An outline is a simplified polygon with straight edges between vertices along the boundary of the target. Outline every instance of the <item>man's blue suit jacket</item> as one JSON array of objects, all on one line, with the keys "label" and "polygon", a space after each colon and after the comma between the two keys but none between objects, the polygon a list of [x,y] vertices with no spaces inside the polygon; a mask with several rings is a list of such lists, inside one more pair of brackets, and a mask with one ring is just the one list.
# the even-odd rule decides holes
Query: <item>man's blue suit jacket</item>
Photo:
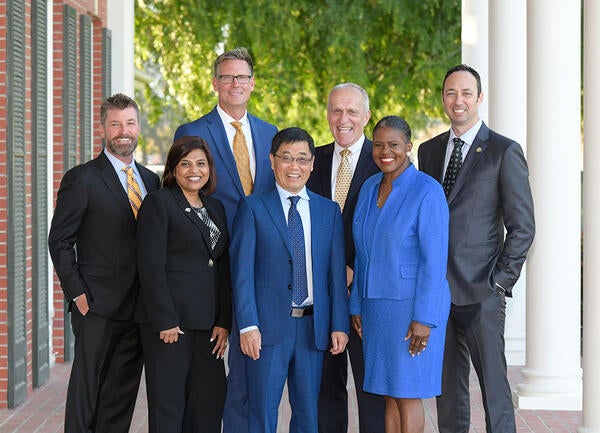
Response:
[{"label": "man's blue suit jacket", "polygon": [[[178,127],[175,133],[174,140],[183,136],[198,136],[204,139],[207,143],[214,160],[216,173],[217,187],[213,195],[224,204],[229,231],[233,221],[239,200],[244,196],[243,188],[240,180],[232,150],[229,144],[223,123],[216,108],[193,122],[184,124]],[[259,193],[269,191],[274,188],[274,178],[270,163],[269,154],[272,140],[277,131],[276,127],[248,113],[247,115],[252,133],[252,138],[255,154],[256,166],[253,193]]]},{"label": "man's blue suit jacket", "polygon": [[[251,195],[240,201],[239,208],[234,221],[230,248],[235,312],[240,329],[256,324],[260,330],[263,345],[276,345],[287,334],[293,331],[295,318],[290,317],[293,274],[292,269],[292,259],[286,219],[278,191],[274,188],[269,193]],[[343,226],[339,205],[308,190],[311,225],[315,341],[318,350],[327,350],[330,346],[330,332],[335,331],[349,332],[349,322],[345,267]]]}]

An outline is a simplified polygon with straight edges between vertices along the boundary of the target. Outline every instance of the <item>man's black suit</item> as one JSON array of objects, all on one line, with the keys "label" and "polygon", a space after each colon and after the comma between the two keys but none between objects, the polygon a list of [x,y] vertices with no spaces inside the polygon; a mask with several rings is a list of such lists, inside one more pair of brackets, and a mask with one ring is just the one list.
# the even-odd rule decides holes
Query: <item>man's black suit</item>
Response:
[{"label": "man's black suit", "polygon": [[[232,313],[231,286],[228,249],[229,238],[224,207],[220,201],[210,196],[202,196],[202,201],[211,219],[220,231],[219,239],[212,250],[209,228],[191,208],[181,189],[177,186],[171,188],[163,188],[147,196],[138,214],[138,264],[141,287],[138,315],[144,351],[149,409],[149,433],[179,431],[191,431],[220,432],[226,385],[224,361],[211,353],[216,342],[210,340],[214,326],[231,329]],[[178,327],[184,332],[175,343],[166,344],[159,337],[160,331]]]},{"label": "man's black suit", "polygon": [[[329,433],[346,432],[348,428],[348,396],[347,392],[348,358],[345,353],[338,355],[332,355],[326,351],[324,362],[318,408],[319,416],[319,433]],[[363,392],[364,364],[361,339],[351,326],[347,348],[349,353],[358,401],[360,433],[384,433],[385,405],[383,397]],[[361,186],[367,178],[379,171],[372,158],[372,142],[365,138],[352,179],[342,214],[344,229],[346,263],[350,268],[354,267],[355,250],[352,229],[353,216]],[[307,185],[310,190],[330,199],[333,195],[331,185],[334,142],[317,148],[313,171]]]},{"label": "man's black suit", "polygon": [[[438,398],[438,425],[441,433],[455,433],[468,432],[470,419],[469,400],[469,354],[478,376],[483,396],[489,433],[515,432],[514,413],[509,384],[506,377],[506,362],[504,351],[505,294],[511,296],[512,289],[518,278],[535,232],[533,202],[529,184],[527,164],[519,144],[494,132],[483,123],[465,158],[450,194],[447,198],[450,212],[449,255],[447,276],[451,289],[452,303],[446,339],[442,385],[442,396]],[[442,183],[444,174],[444,160],[449,139],[449,131],[419,145],[419,168]]]},{"label": "man's black suit", "polygon": [[[142,358],[138,330],[132,318],[138,292],[138,283],[136,261],[136,222],[124,188],[113,166],[103,151],[97,158],[69,170],[62,178],[48,240],[50,253],[71,313],[71,320],[75,337],[75,353],[66,401],[65,432],[128,432],[142,369]],[[136,164],[148,193],[160,187],[158,175],[140,165]],[[72,299],[85,293],[90,309],[86,315],[82,316]]]}]

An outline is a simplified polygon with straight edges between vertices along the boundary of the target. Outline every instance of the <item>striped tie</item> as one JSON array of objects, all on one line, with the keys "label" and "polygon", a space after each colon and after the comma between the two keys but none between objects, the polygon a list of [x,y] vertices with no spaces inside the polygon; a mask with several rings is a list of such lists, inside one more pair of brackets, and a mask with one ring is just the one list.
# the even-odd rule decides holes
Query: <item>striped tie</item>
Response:
[{"label": "striped tie", "polygon": [[122,169],[127,174],[127,195],[135,218],[137,218],[137,214],[139,209],[142,202],[142,196],[140,188],[138,184],[133,175],[133,170],[131,166],[127,166]]}]

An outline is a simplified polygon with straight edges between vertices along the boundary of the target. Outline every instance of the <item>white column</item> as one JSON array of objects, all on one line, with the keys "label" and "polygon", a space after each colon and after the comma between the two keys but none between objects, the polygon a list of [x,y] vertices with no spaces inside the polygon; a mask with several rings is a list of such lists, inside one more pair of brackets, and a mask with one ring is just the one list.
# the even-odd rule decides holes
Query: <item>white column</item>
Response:
[{"label": "white column", "polygon": [[[462,0],[461,11],[461,29],[462,51],[462,62],[472,67],[477,70],[481,77],[483,90],[488,88],[488,0]],[[479,115],[486,123],[488,119],[488,104],[485,97],[483,103],[479,109]],[[447,65],[450,67],[455,65]]]},{"label": "white column", "polygon": [[[581,69],[580,2],[560,0],[527,0],[528,51],[527,80],[528,156],[536,216],[536,237],[528,260],[527,291],[527,333],[526,366],[522,371],[525,380],[518,385],[514,397],[517,407],[525,409],[547,409],[580,410],[582,397],[582,371],[580,365],[580,274],[581,194],[580,161],[581,131],[580,77]],[[511,105],[506,109],[516,109]]]},{"label": "white column", "polygon": [[111,94],[119,93],[123,93],[133,98],[134,94],[134,0],[107,0],[107,26],[111,31],[112,38],[111,55]]},{"label": "white column", "polygon": [[[517,141],[526,150],[527,126],[527,86],[526,11],[526,4],[521,0],[489,0],[489,89],[486,96],[489,102],[489,126],[496,131]],[[506,329],[505,333],[507,361],[509,365],[525,365],[526,331],[526,313],[525,268],[521,277],[513,291],[514,298],[507,300]]]},{"label": "white column", "polygon": [[598,80],[600,73],[600,58],[597,51],[600,46],[600,2],[596,0],[584,0],[584,129],[585,133],[583,191],[584,242],[583,275],[583,369],[585,373],[583,387],[583,425],[577,432],[582,433],[600,433],[600,398],[598,394],[600,387],[600,371],[598,367],[600,360],[600,340],[597,333],[600,328],[600,250],[600,205],[597,188],[600,183],[600,112],[600,84]]}]

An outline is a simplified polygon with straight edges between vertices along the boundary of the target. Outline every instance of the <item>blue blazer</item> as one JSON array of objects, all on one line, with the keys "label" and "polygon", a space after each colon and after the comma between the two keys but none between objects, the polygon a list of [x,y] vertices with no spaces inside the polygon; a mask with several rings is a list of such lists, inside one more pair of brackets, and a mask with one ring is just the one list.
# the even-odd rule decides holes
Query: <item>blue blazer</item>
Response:
[{"label": "blue blazer", "polygon": [[[254,194],[241,200],[234,222],[230,247],[234,304],[236,319],[240,329],[254,325],[259,327],[263,345],[276,345],[288,332],[293,332],[295,318],[290,317],[293,274],[292,269],[292,255],[289,243],[287,224],[278,191],[274,188],[267,194]],[[343,225],[339,206],[334,202],[308,191],[311,223],[315,343],[318,350],[327,350],[330,346],[330,332],[335,331],[349,332],[348,302],[346,283]]]},{"label": "blue blazer", "polygon": [[[438,326],[440,320],[445,320],[449,303],[450,294],[446,276],[448,252],[448,209],[444,193],[439,183],[410,165],[393,183],[393,188],[384,206],[378,211],[376,205],[378,190],[384,174],[379,173],[369,178],[362,187],[354,215],[353,229],[356,249],[355,273],[350,302],[350,314],[361,314],[360,306],[362,298],[382,298],[400,300],[414,300],[413,320],[432,326]],[[367,225],[375,220],[368,215],[374,212],[381,212],[375,226]]]},{"label": "blue blazer", "polygon": [[[212,195],[224,204],[229,231],[240,199],[245,196],[236,166],[234,156],[228,141],[224,126],[215,106],[212,111],[192,122],[184,124],[178,127],[175,133],[174,139],[184,136],[199,136],[206,141],[213,157],[216,171],[217,189]],[[247,115],[252,133],[256,164],[256,173],[254,181],[253,193],[260,193],[268,191],[274,188],[274,178],[270,163],[269,155],[272,139],[277,131],[276,127],[248,113]]]}]

